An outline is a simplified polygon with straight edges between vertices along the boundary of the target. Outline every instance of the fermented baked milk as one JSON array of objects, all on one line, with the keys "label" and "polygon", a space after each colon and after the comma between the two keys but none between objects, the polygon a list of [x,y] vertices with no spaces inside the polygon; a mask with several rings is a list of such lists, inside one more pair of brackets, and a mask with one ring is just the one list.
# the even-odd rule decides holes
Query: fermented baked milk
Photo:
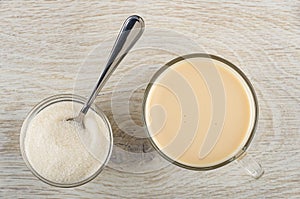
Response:
[{"label": "fermented baked milk", "polygon": [[226,64],[218,60],[207,57],[194,57],[179,61],[163,69],[161,73],[157,75],[150,89],[145,102],[145,120],[151,139],[160,151],[170,159],[184,165],[195,167],[207,167],[219,164],[231,158],[238,153],[247,141],[251,133],[255,118],[255,106],[252,94],[246,82],[238,72]]}]

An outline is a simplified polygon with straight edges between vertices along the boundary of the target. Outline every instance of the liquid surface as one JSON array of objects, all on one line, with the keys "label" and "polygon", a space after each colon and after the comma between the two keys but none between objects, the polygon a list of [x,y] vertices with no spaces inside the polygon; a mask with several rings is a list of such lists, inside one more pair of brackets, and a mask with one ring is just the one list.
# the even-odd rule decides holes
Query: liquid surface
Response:
[{"label": "liquid surface", "polygon": [[73,122],[67,121],[65,120],[75,116],[79,111],[82,105],[78,103],[68,102],[58,102],[47,107],[37,114],[31,121],[28,126],[24,142],[25,153],[29,162],[35,171],[48,180],[57,183],[64,183],[69,184],[79,182],[86,179],[95,173],[104,163],[109,153],[110,147],[109,134],[109,130],[102,118],[91,109],[84,118],[86,128],[84,129]]},{"label": "liquid surface", "polygon": [[151,88],[145,106],[145,118],[149,133],[154,143],[168,158],[185,165],[196,167],[204,167],[213,166],[223,162],[229,159],[238,153],[248,140],[254,123],[255,115],[255,110],[254,101],[249,88],[244,80],[235,70],[223,63],[213,59],[197,57],[175,63],[158,76]]}]

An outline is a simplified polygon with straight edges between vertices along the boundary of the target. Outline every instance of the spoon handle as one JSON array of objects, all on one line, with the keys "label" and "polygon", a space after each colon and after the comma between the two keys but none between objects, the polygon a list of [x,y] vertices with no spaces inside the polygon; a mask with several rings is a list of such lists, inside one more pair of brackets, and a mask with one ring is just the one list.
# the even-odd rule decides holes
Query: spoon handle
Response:
[{"label": "spoon handle", "polygon": [[107,63],[94,89],[91,94],[90,98],[86,102],[80,112],[85,115],[93,102],[104,85],[113,72],[117,67],[122,60],[134,45],[141,36],[143,32],[144,28],[144,22],[142,18],[136,15],[132,15],[126,19],[121,29],[111,52]]}]

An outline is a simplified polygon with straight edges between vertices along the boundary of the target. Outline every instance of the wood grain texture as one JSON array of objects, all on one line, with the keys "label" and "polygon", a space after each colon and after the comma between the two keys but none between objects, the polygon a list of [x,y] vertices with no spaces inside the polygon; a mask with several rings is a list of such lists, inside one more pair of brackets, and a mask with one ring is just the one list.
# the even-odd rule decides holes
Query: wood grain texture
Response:
[{"label": "wood grain texture", "polygon": [[[157,0],[146,2],[141,0],[131,1],[23,1],[0,1],[0,94],[0,198],[161,198],[300,198],[300,143],[299,128],[300,90],[299,86],[300,68],[299,38],[300,22],[300,2],[275,0],[255,1],[161,1]],[[49,186],[36,179],[25,165],[20,154],[19,143],[19,134],[22,123],[28,111],[37,103],[44,98],[54,94],[74,92],[85,96],[87,88],[94,83],[99,72],[93,66],[103,61],[91,58],[97,46],[117,34],[122,21],[131,14],[138,14],[144,17],[148,29],[168,29],[184,35],[201,46],[201,51],[218,55],[227,59],[239,66],[248,76],[252,82],[257,93],[260,106],[260,118],[256,136],[248,152],[261,163],[265,170],[264,176],[257,181],[249,177],[236,164],[230,164],[218,170],[206,172],[188,171],[166,163],[155,154],[146,139],[142,138],[143,132],[141,125],[141,104],[144,86],[148,79],[157,69],[155,60],[148,57],[162,58],[161,54],[153,50],[137,50],[135,54],[131,53],[106,86],[96,102],[108,116],[113,126],[115,139],[115,151],[106,169],[93,181],[83,186],[70,189],[62,189]],[[127,124],[129,115],[136,125]],[[84,75],[83,71],[89,67],[88,74]],[[146,63],[146,67],[137,67]],[[142,86],[136,86],[135,82]],[[168,59],[169,55],[163,58]]]}]

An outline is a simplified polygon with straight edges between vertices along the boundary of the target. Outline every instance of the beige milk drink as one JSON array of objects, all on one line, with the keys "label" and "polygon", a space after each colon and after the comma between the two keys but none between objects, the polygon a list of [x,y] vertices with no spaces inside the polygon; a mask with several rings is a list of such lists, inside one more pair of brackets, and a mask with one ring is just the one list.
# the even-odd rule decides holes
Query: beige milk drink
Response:
[{"label": "beige milk drink", "polygon": [[250,90],[245,81],[238,72],[223,62],[206,57],[196,57],[177,62],[163,70],[156,78],[152,85],[145,103],[145,121],[152,140],[161,152],[169,158],[181,164],[193,167],[210,167],[221,163],[229,159],[238,153],[249,139],[255,118],[255,104]]}]

